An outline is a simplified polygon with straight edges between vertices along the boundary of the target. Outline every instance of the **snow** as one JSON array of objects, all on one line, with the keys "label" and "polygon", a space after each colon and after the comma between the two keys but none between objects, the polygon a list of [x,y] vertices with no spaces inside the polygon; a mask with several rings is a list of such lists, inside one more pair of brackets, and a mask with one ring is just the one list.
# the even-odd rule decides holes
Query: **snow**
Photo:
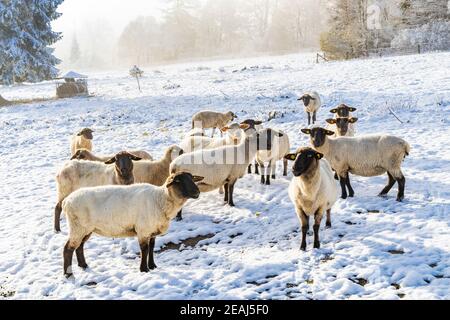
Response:
[{"label": "snow", "polygon": [[[91,74],[91,85],[96,97],[52,101],[0,109],[0,158],[0,213],[0,296],[14,299],[316,299],[450,299],[450,271],[450,151],[448,147],[450,116],[450,53],[430,54],[315,64],[313,55],[294,55],[173,65],[146,71],[142,81],[142,95],[127,71]],[[396,186],[386,200],[376,196],[383,187],[388,177],[352,178],[356,195],[353,199],[338,201],[332,212],[333,229],[321,229],[321,250],[312,249],[312,237],[308,237],[308,251],[300,252],[299,222],[287,193],[291,172],[288,178],[281,177],[281,164],[272,186],[261,186],[257,175],[246,176],[237,183],[235,194],[236,209],[225,206],[217,192],[202,195],[199,200],[189,201],[184,211],[184,221],[172,223],[168,234],[157,239],[155,259],[159,268],[148,274],[139,273],[139,248],[136,239],[110,239],[93,236],[84,249],[90,269],[83,271],[74,265],[75,279],[65,280],[62,270],[62,250],[67,238],[67,223],[62,221],[62,234],[54,234],[52,224],[56,196],[54,176],[63,161],[69,158],[69,136],[82,127],[95,128],[94,151],[103,155],[124,149],[144,149],[159,158],[167,146],[178,143],[189,129],[191,115],[202,109],[234,110],[242,121],[247,118],[267,119],[270,111],[278,111],[286,116],[271,121],[270,126],[287,132],[294,148],[310,144],[300,131],[306,124],[306,115],[296,100],[297,96],[308,89],[320,92],[325,105],[317,116],[321,124],[330,116],[328,109],[343,101],[358,108],[357,134],[384,132],[402,137],[412,144],[412,152],[403,165],[407,181],[405,203],[395,202]],[[0,88],[2,96],[10,100],[54,95],[54,84],[50,83]],[[386,110],[390,108],[406,123],[401,124]],[[198,243],[185,241],[196,237]]]}]

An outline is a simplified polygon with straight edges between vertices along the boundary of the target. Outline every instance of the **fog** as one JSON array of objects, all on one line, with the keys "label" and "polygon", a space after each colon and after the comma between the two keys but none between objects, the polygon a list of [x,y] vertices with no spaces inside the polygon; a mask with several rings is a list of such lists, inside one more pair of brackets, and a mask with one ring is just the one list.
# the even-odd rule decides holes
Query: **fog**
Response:
[{"label": "fog", "polygon": [[63,61],[59,68],[98,69],[110,69],[135,65],[145,66],[218,57],[233,57],[296,52],[318,47],[320,34],[324,27],[323,0],[127,0],[66,0],[58,9],[63,15],[54,24],[54,29],[63,33],[63,39],[56,44],[56,55]]}]

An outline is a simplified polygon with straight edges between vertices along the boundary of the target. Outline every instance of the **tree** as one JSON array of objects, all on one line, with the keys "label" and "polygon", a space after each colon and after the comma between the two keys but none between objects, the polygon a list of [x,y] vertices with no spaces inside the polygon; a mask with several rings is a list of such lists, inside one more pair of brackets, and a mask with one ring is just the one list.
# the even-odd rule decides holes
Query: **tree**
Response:
[{"label": "tree", "polygon": [[74,36],[72,43],[70,58],[70,60],[71,64],[75,65],[76,64],[80,61],[81,56],[81,52],[80,50],[78,41],[76,36]]},{"label": "tree", "polygon": [[61,15],[55,10],[64,0],[44,0],[40,1],[26,0],[2,0],[0,14],[0,67],[3,83],[8,84],[25,81],[36,82],[51,78],[57,75],[58,71],[55,66],[60,62],[53,54],[54,50],[49,47],[61,38],[61,34],[51,30],[51,21],[56,19]]}]

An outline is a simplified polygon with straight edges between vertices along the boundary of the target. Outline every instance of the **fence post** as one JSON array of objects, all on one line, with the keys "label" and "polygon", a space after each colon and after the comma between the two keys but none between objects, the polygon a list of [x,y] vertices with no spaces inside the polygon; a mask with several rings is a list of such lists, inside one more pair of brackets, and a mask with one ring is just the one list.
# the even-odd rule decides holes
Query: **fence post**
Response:
[{"label": "fence post", "polygon": [[319,61],[319,53],[317,53],[316,56],[316,62],[318,65]]},{"label": "fence post", "polygon": [[418,54],[421,54],[421,47],[419,43],[418,48]]}]

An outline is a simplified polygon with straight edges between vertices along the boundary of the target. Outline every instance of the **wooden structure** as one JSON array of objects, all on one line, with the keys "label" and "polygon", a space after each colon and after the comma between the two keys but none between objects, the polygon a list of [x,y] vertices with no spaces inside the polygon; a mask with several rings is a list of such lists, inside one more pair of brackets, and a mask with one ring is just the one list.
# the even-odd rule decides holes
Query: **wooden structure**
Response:
[{"label": "wooden structure", "polygon": [[88,96],[89,94],[88,87],[87,76],[71,71],[59,78],[56,79],[60,80],[64,80],[64,82],[60,81],[56,82],[56,94],[58,98],[66,98],[80,96]]}]

